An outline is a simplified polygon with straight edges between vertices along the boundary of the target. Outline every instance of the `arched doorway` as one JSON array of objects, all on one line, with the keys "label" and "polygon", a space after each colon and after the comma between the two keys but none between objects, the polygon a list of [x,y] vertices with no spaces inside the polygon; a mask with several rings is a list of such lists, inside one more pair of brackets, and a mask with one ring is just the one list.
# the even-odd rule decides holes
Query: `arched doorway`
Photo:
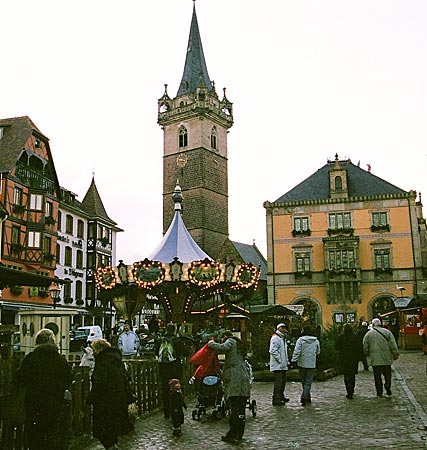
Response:
[{"label": "arched doorway", "polygon": [[395,310],[395,306],[391,296],[389,295],[382,295],[372,300],[369,309],[370,319],[377,317],[379,317],[384,314],[391,312]]},{"label": "arched doorway", "polygon": [[321,329],[322,325],[322,321],[321,306],[316,300],[311,297],[300,297],[293,301],[292,304],[297,305],[303,305],[304,309],[301,318],[301,326],[303,327],[308,325],[312,327],[316,330]]}]

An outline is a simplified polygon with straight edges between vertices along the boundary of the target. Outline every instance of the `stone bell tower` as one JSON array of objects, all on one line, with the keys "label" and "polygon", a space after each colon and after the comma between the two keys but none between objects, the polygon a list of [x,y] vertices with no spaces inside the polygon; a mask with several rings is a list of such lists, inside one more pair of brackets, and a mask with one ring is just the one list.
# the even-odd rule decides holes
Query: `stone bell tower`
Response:
[{"label": "stone bell tower", "polygon": [[195,241],[209,256],[216,259],[223,244],[228,237],[228,177],[227,136],[228,130],[233,124],[232,105],[226,97],[224,88],[222,99],[218,97],[214,84],[209,77],[200,36],[195,7],[194,5],[184,69],[177,94],[173,99],[169,96],[166,84],[163,96],[158,100],[158,124],[162,127],[164,134],[163,193],[163,233],[167,230],[173,218],[173,210],[171,200],[178,179],[185,200],[182,215],[185,225]]}]

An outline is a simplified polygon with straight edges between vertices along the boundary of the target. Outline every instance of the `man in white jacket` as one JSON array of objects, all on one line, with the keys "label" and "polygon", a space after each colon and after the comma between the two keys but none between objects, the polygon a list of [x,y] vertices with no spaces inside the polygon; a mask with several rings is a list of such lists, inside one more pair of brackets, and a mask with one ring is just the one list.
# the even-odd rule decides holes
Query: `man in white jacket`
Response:
[{"label": "man in white jacket", "polygon": [[274,375],[274,383],[272,403],[274,406],[283,405],[291,399],[286,398],[284,393],[286,384],[286,378],[288,367],[288,356],[285,332],[286,334],[286,328],[285,324],[281,323],[276,326],[276,332],[271,336],[269,349],[270,357],[270,370]]},{"label": "man in white jacket", "polygon": [[311,327],[307,325],[304,329],[301,337],[297,340],[295,348],[293,353],[292,360],[293,363],[297,363],[300,373],[303,390],[301,396],[301,403],[303,406],[308,403],[311,403],[311,388],[316,368],[317,356],[320,352],[320,344]]},{"label": "man in white jacket", "polygon": [[122,354],[124,359],[135,358],[137,355],[138,350],[140,345],[140,341],[138,335],[132,330],[130,325],[126,323],[124,326],[124,331],[120,335],[118,341],[118,347]]}]

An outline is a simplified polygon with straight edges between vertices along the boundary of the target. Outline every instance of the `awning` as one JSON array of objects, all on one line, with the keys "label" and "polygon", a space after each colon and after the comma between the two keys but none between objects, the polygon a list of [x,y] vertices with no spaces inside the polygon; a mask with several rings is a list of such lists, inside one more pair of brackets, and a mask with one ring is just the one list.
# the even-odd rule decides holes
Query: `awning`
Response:
[{"label": "awning", "polygon": [[0,289],[11,286],[28,286],[49,287],[53,283],[58,283],[63,284],[68,282],[58,278],[45,276],[34,273],[27,272],[6,267],[0,263]]},{"label": "awning", "polygon": [[52,309],[52,305],[31,304],[23,302],[16,302],[0,301],[0,307],[4,310],[15,310],[13,311],[22,310],[30,310],[36,308],[48,309]]},{"label": "awning", "polygon": [[287,315],[294,315],[298,314],[290,307],[293,305],[286,305],[277,304],[273,305],[251,305],[249,308],[251,314],[255,314],[278,315],[282,316]]}]

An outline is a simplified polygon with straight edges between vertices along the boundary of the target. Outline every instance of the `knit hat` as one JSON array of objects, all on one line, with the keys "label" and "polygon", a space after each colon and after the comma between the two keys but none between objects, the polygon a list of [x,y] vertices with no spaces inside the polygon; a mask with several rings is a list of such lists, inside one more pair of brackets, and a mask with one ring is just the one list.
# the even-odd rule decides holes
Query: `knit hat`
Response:
[{"label": "knit hat", "polygon": [[182,388],[181,387],[180,380],[176,379],[170,379],[168,382],[170,390],[174,390]]},{"label": "knit hat", "polygon": [[279,323],[276,328],[276,330],[277,330],[282,327],[285,327],[286,329],[286,324],[282,323]]},{"label": "knit hat", "polygon": [[372,320],[372,326],[380,326],[381,324],[381,320],[379,318],[375,318],[373,319]]}]

